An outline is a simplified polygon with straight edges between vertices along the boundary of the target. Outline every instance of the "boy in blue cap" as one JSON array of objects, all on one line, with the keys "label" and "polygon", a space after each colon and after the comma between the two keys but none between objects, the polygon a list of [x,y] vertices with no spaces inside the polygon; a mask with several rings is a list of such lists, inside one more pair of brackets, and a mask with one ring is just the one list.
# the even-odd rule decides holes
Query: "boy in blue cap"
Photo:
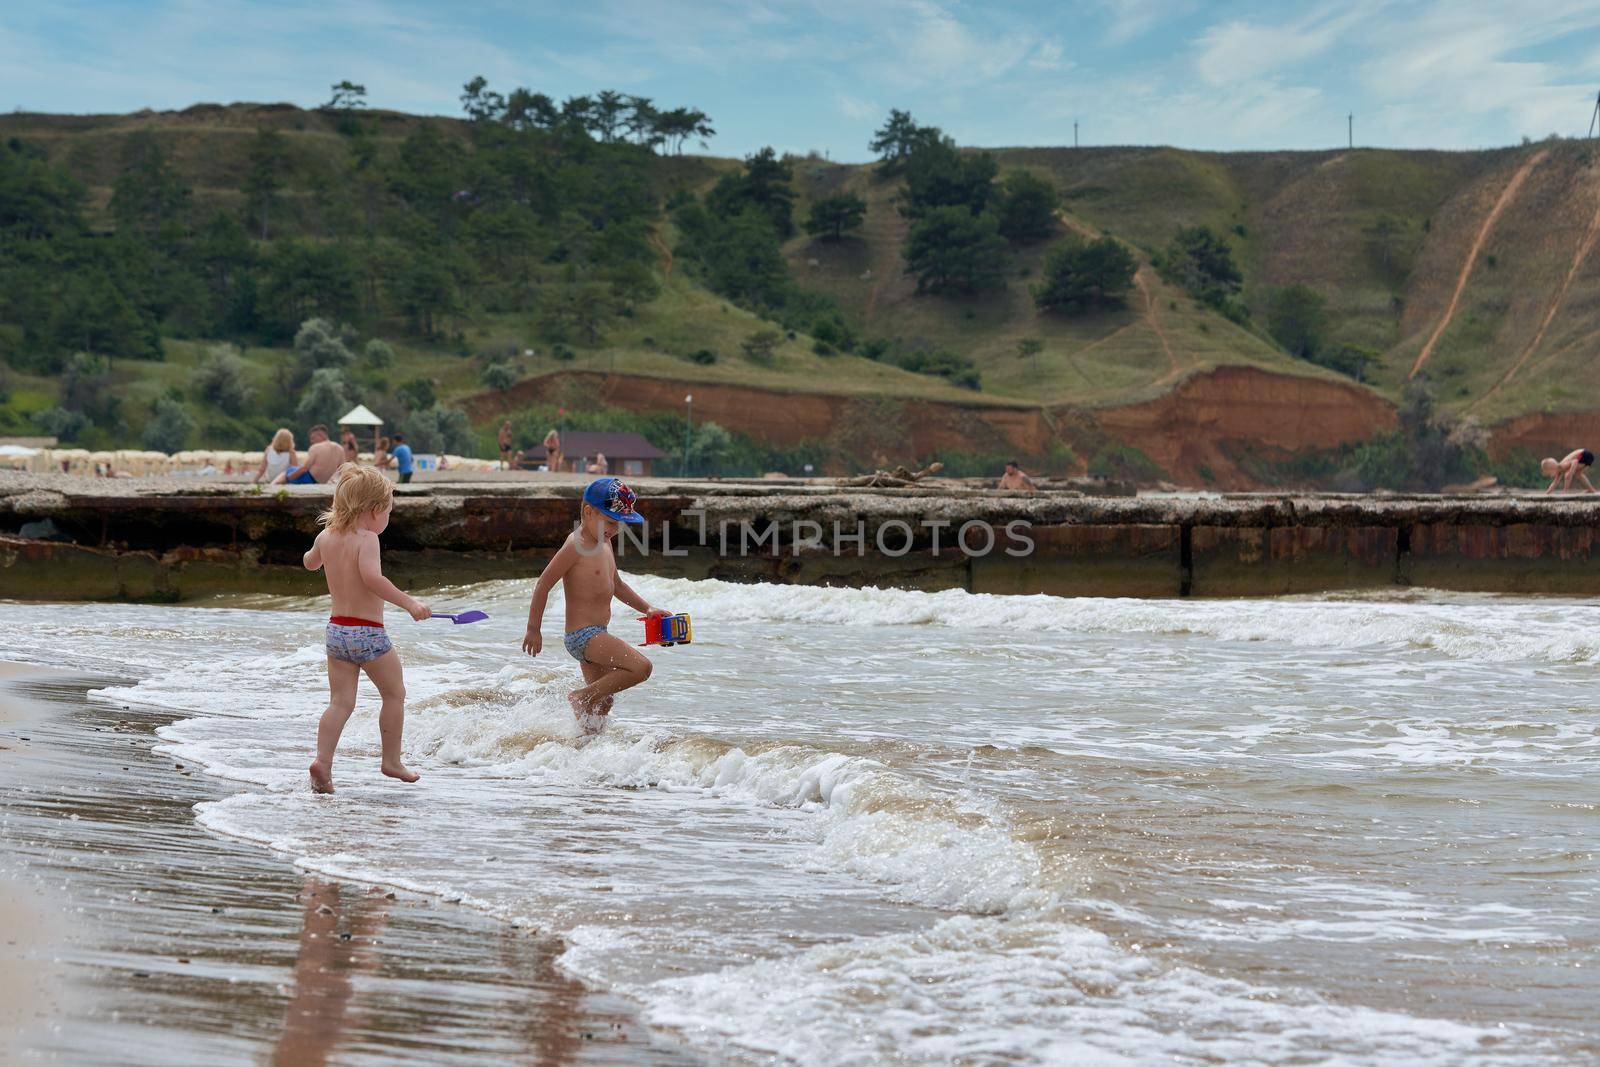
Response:
[{"label": "boy in blue cap", "polygon": [[601,477],[590,483],[583,494],[579,523],[538,578],[531,600],[527,629],[521,647],[530,655],[538,655],[542,648],[541,625],[549,593],[558,581],[562,582],[565,601],[565,649],[580,664],[586,684],[567,696],[582,734],[597,735],[604,728],[615,694],[647,680],[653,664],[632,645],[606,632],[613,597],[646,616],[671,614],[650,605],[620,577],[611,545],[622,523],[639,524],[644,520],[634,509],[635,493],[616,477]]}]

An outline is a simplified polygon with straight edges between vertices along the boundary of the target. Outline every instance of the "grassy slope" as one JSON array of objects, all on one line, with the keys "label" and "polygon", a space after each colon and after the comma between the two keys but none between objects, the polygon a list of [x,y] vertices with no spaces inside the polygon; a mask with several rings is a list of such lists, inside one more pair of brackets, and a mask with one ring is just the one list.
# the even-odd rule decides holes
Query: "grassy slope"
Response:
[{"label": "grassy slope", "polygon": [[[1222,364],[1249,364],[1292,374],[1326,376],[1320,369],[1287,357],[1258,336],[1205,309],[1162,280],[1148,264],[1149,256],[1133,241],[1141,267],[1127,308],[1075,320],[1038,313],[1030,295],[1054,240],[1013,249],[1014,273],[1003,292],[976,297],[917,296],[913,281],[904,276],[900,252],[908,227],[896,208],[896,183],[877,180],[869,168],[810,163],[799,167],[802,216],[811,199],[849,189],[870,204],[862,235],[838,241],[797,236],[787,247],[792,273],[806,287],[830,294],[870,336],[897,337],[908,343],[946,347],[972,356],[983,370],[984,390],[1027,400],[1093,406],[1125,403],[1157,395],[1190,374]],[[1100,231],[1068,208],[1063,213],[1057,236]],[[1036,359],[1018,356],[1018,343],[1027,337],[1043,341],[1044,349]]]},{"label": "grassy slope", "polygon": [[1593,296],[1600,271],[1595,239],[1600,230],[1600,150],[1582,142],[1560,142],[1478,152],[1361,150],[1312,153],[1193,153],[1161,148],[1000,150],[1002,164],[1035,167],[1054,176],[1074,214],[1149,251],[1158,248],[1179,225],[1206,224],[1231,233],[1247,273],[1246,299],[1261,319],[1273,288],[1304,282],[1328,298],[1332,341],[1376,348],[1384,356],[1374,384],[1387,395],[1397,397],[1427,339],[1443,319],[1474,240],[1514,174],[1531,163],[1530,171],[1487,233],[1452,314],[1424,368],[1445,404],[1491,421],[1530,411],[1582,409],[1595,406],[1578,375],[1591,364],[1600,329],[1600,302]]},{"label": "grassy slope", "polygon": [[[983,395],[855,357],[816,357],[804,336],[783,346],[771,367],[756,367],[739,355],[738,342],[763,324],[697,286],[669,261],[670,224],[663,224],[662,296],[570,365],[524,359],[523,373],[578,367],[846,394],[885,393],[973,401],[1117,404],[1156,396],[1195,371],[1223,364],[1250,364],[1285,373],[1334,378],[1198,306],[1161,280],[1147,264],[1179,226],[1203,223],[1230,234],[1247,274],[1246,297],[1260,319],[1274,287],[1303,281],[1328,297],[1334,341],[1367,345],[1385,353],[1377,387],[1395,397],[1426,336],[1443,315],[1474,234],[1511,173],[1539,147],[1468,153],[1381,151],[1211,154],[1159,148],[997,149],[1003,169],[1024,166],[1051,177],[1064,192],[1062,232],[1110,233],[1130,243],[1140,258],[1139,287],[1125,310],[1073,321],[1038,316],[1029,297],[1048,245],[1016,250],[1016,271],[1002,294],[968,299],[916,297],[899,258],[906,225],[894,207],[895,184],[875,181],[869,168],[797,160],[798,219],[812,199],[849,187],[870,201],[865,233],[838,243],[797,236],[785,249],[798,282],[835,297],[862,335],[946,346],[973,356],[984,373]],[[1572,377],[1589,363],[1600,307],[1593,295],[1600,254],[1568,270],[1587,232],[1599,178],[1583,145],[1556,145],[1489,235],[1467,285],[1428,365],[1447,402],[1495,418],[1523,411],[1589,406]],[[248,142],[259,124],[272,124],[286,136],[294,175],[276,225],[315,235],[324,223],[319,193],[346,164],[346,143],[322,116],[285,106],[203,105],[182,112],[108,116],[0,115],[0,136],[19,136],[42,147],[90,185],[97,210],[107,203],[123,137],[138,129],[155,129],[205,208],[236,206]],[[122,365],[131,423],[137,426],[149,398],[185,379],[203,345],[173,341],[166,365]],[[433,377],[446,400],[478,388],[474,361],[402,342],[393,378]],[[525,317],[491,316],[463,324],[469,345],[477,351],[536,345]],[[661,162],[664,185],[704,189],[732,161],[686,157]],[[419,121],[457,132],[454,121],[373,112],[381,149],[390,151]],[[11,422],[51,402],[51,382],[12,375]],[[253,349],[248,356],[266,390],[284,353]],[[1032,336],[1046,344],[1037,360],[1017,357],[1017,342]],[[1565,279],[1568,288],[1535,349],[1528,349]],[[680,358],[702,347],[718,353],[718,363],[703,367]]]}]

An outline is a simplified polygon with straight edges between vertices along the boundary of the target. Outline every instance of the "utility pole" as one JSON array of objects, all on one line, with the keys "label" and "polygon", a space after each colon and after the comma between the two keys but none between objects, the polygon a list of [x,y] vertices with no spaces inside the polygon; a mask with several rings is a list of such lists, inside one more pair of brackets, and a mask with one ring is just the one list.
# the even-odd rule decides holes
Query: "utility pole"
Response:
[{"label": "utility pole", "polygon": [[1348,147],[1353,149],[1353,111],[1347,115],[1347,125]]},{"label": "utility pole", "polygon": [[681,476],[685,477],[689,476],[689,469],[692,429],[692,394],[687,394],[685,398],[686,412],[684,458],[683,472]]},{"label": "utility pole", "polygon": [[1076,119],[1074,122],[1074,149],[1078,148],[1079,144],[1079,136],[1078,132],[1079,128],[1079,124]]},{"label": "utility pole", "polygon": [[1591,122],[1588,136],[1592,138],[1600,131],[1600,94],[1597,94],[1596,105],[1591,117]]}]

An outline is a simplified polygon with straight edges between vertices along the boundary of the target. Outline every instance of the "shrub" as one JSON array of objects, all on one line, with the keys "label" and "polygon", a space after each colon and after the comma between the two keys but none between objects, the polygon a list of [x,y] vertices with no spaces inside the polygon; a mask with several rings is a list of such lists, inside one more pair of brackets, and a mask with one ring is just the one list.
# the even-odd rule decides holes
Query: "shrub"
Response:
[{"label": "shrub", "polygon": [[890,343],[887,339],[879,338],[874,338],[861,343],[859,354],[868,360],[879,361],[890,352]]},{"label": "shrub", "polygon": [[195,428],[195,422],[180,399],[170,396],[156,398],[152,405],[152,417],[142,433],[142,442],[145,448],[168,453],[176,452],[183,449]]},{"label": "shrub", "polygon": [[1104,237],[1090,242],[1076,241],[1063,244],[1052,251],[1045,264],[1043,282],[1033,290],[1036,307],[1041,311],[1077,316],[1124,305],[1137,269],[1136,262],[1126,246],[1112,238]]},{"label": "shrub", "polygon": [[712,351],[708,349],[702,348],[690,354],[684,358],[690,362],[702,365],[709,365],[714,364],[717,360],[716,354]]},{"label": "shrub", "polygon": [[1310,361],[1363,382],[1368,381],[1369,370],[1380,362],[1382,356],[1376,349],[1350,344],[1316,350],[1312,355]]},{"label": "shrub", "polygon": [[741,349],[750,361],[759,365],[770,365],[777,347],[782,341],[782,336],[778,331],[769,329],[759,331],[748,336],[741,344]]},{"label": "shrub", "polygon": [[1182,228],[1173,238],[1161,260],[1161,273],[1203,303],[1231,317],[1245,318],[1248,314],[1236,300],[1242,288],[1243,276],[1234,260],[1228,242],[1205,226]]},{"label": "shrub", "polygon": [[295,337],[293,346],[306,373],[325,368],[341,369],[348,366],[354,358],[345,342],[345,331],[326,319],[313,318],[303,321]]},{"label": "shrub", "polygon": [[917,277],[917,293],[968,293],[1003,288],[1007,243],[1000,234],[993,214],[987,212],[977,215],[960,206],[942,206],[929,209],[911,229],[904,249],[905,273]]},{"label": "shrub", "polygon": [[464,411],[435,404],[427,409],[412,412],[403,423],[403,432],[414,449],[419,452],[470,454],[475,447],[470,423]]},{"label": "shrub", "polygon": [[1302,359],[1312,360],[1323,346],[1326,327],[1325,300],[1321,295],[1303,284],[1294,284],[1277,289],[1270,298],[1268,308],[1268,329],[1270,334],[1290,354]]},{"label": "shrub", "polygon": [[1041,240],[1049,236],[1055,226],[1059,196],[1053,183],[1028,171],[1016,171],[1007,175],[1000,190],[998,213],[998,228],[1001,235],[1012,241],[1025,242]]},{"label": "shrub", "polygon": [[575,351],[565,343],[557,343],[552,346],[551,353],[551,357],[555,360],[563,362],[569,362],[574,360],[576,356]]},{"label": "shrub", "polygon": [[373,338],[367,342],[363,350],[364,359],[369,366],[375,369],[387,369],[393,365],[395,354],[391,345],[381,339]]},{"label": "shrub", "polygon": [[970,358],[948,350],[934,349],[915,351],[901,358],[898,363],[902,368],[918,373],[945,377],[954,384],[977,391],[981,384],[980,373],[976,365]]},{"label": "shrub", "polygon": [[408,410],[418,411],[430,408],[438,401],[432,382],[425,378],[418,377],[409,380],[400,386],[396,391],[397,396],[406,406]]},{"label": "shrub", "polygon": [[297,420],[305,425],[320,423],[333,427],[337,421],[352,405],[349,384],[342,371],[332,368],[322,368],[313,372],[296,408]]},{"label": "shrub", "polygon": [[514,367],[505,363],[494,363],[487,366],[482,373],[481,380],[485,387],[498,391],[504,391],[510,388],[518,381],[520,376]]},{"label": "shrub", "polygon": [[196,374],[195,383],[201,396],[227,414],[236,415],[244,411],[250,402],[253,392],[245,375],[245,364],[235,349],[227,345],[218,345],[211,348],[203,359]]},{"label": "shrub", "polygon": [[57,406],[35,412],[31,418],[32,423],[42,434],[54,436],[65,442],[78,440],[90,424],[89,419],[81,412],[73,411]]},{"label": "shrub", "polygon": [[867,203],[854,193],[844,193],[813,202],[805,227],[807,234],[827,237],[834,240],[840,240],[846,230],[857,230],[862,227],[867,207]]}]

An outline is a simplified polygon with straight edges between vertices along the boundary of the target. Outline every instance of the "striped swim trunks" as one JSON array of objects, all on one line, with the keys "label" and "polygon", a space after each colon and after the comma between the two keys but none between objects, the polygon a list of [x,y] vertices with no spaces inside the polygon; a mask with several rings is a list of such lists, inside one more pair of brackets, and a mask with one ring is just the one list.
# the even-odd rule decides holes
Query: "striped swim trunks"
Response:
[{"label": "striped swim trunks", "polygon": [[326,628],[325,644],[327,655],[331,658],[359,665],[369,663],[392,651],[393,646],[382,623],[346,616],[332,616]]},{"label": "striped swim trunks", "polygon": [[563,639],[564,647],[572,657],[581,663],[586,661],[586,649],[589,642],[596,635],[606,633],[606,627],[602,625],[591,625],[565,634]]}]

